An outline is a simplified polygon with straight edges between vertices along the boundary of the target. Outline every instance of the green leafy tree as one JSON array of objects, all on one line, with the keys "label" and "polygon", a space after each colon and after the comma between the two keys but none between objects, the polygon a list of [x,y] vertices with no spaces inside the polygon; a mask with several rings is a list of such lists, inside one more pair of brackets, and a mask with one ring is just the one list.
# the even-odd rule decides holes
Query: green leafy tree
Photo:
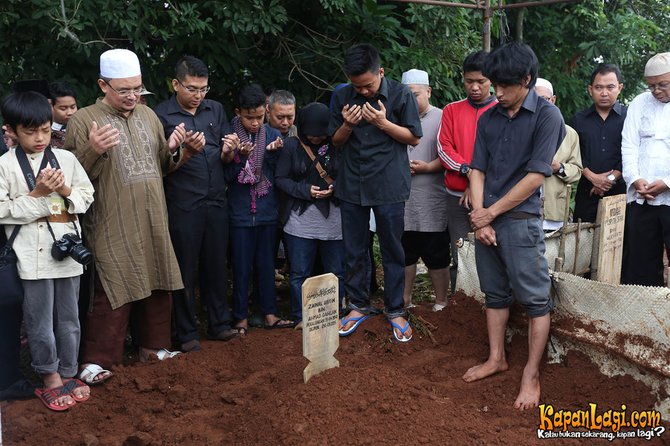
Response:
[{"label": "green leafy tree", "polygon": [[[462,97],[461,64],[466,54],[481,48],[481,11],[402,3],[380,0],[82,0],[4,0],[0,5],[0,47],[4,63],[0,65],[0,94],[5,94],[14,80],[34,78],[66,79],[77,87],[82,105],[91,103],[100,94],[96,85],[99,55],[108,48],[129,48],[140,56],[145,85],[157,94],[157,100],[168,98],[174,62],[185,53],[203,58],[210,68],[211,97],[221,100],[230,110],[235,91],[243,84],[256,81],[268,89],[285,88],[294,92],[301,104],[316,100],[327,101],[333,87],[346,79],[341,68],[343,52],[351,45],[362,42],[372,43],[380,50],[387,75],[398,80],[402,72],[413,67],[429,71],[434,90],[432,103],[439,106]],[[659,32],[670,26],[670,5],[664,0],[586,0],[576,3],[529,8],[522,20],[505,22],[498,12],[492,22],[494,42],[511,34],[523,24],[523,37],[537,51],[543,74],[557,85],[559,104],[567,116],[588,103],[586,80],[597,58],[621,64],[625,74],[627,99],[638,92],[644,63],[650,54],[670,48],[670,35]],[[518,13],[509,12],[511,20]]]}]

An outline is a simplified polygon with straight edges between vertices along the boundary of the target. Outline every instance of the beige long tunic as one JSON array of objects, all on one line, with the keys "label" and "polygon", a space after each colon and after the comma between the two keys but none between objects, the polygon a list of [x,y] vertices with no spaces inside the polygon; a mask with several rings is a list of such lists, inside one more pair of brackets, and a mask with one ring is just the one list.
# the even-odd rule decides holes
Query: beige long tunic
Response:
[{"label": "beige long tunic", "polygon": [[[153,289],[174,290],[183,288],[178,265],[168,231],[168,221],[162,179],[163,174],[177,167],[165,140],[161,123],[150,108],[139,104],[127,118],[99,98],[95,104],[79,110],[69,121],[64,148],[74,151],[90,178],[95,189],[95,200],[84,220],[84,233],[94,254],[96,270],[113,309],[150,296]],[[101,127],[109,123],[120,132],[118,145],[102,156],[98,155],[89,144],[89,132],[94,121]]]}]

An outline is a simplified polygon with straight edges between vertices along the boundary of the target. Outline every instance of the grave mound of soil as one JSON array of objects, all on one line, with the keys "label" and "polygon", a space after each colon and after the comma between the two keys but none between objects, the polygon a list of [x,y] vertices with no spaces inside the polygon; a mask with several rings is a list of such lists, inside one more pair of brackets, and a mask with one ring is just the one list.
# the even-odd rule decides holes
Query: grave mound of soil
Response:
[{"label": "grave mound of soil", "polygon": [[[251,329],[246,338],[228,342],[202,341],[203,350],[163,362],[137,363],[114,368],[115,376],[105,384],[92,389],[92,398],[63,413],[51,413],[35,399],[1,404],[4,445],[172,445],[339,444],[348,445],[407,444],[499,445],[538,444],[539,409],[519,413],[513,406],[527,352],[527,338],[517,334],[508,346],[509,371],[475,383],[466,383],[460,378],[468,368],[486,359],[488,348],[485,314],[480,304],[468,296],[457,294],[444,311],[433,313],[427,303],[412,311],[433,326],[432,338],[416,331],[412,342],[405,344],[394,343],[388,322],[381,315],[370,318],[350,337],[341,339],[337,356],[341,367],[323,372],[304,385],[301,374],[307,362],[302,356],[302,339],[300,331]],[[542,402],[563,410],[586,410],[589,403],[597,403],[599,412],[627,405],[627,411],[652,409],[655,401],[649,389],[627,376],[605,378],[585,355],[570,352],[563,363],[542,366]],[[584,440],[560,440],[550,444],[583,444]],[[643,444],[661,444],[666,436]],[[639,438],[625,444],[638,444]]]}]

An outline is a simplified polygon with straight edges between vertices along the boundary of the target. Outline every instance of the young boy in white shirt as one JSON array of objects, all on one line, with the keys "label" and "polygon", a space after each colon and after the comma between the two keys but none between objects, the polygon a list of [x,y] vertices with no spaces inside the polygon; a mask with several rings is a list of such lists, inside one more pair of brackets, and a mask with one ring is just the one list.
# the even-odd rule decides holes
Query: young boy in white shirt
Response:
[{"label": "young boy in white shirt", "polygon": [[51,147],[52,108],[45,96],[34,92],[11,93],[2,101],[1,110],[7,130],[18,143],[16,147],[0,158],[0,224],[4,224],[8,239],[16,226],[21,225],[12,246],[18,257],[18,270],[24,289],[23,314],[32,360],[32,365],[42,378],[44,386],[34,392],[50,410],[62,411],[90,397],[90,389],[80,381],[72,378],[76,375],[80,335],[77,303],[80,277],[84,265],[92,256],[80,243],[80,229],[76,214],[84,213],[92,203],[94,189],[83,168],[72,153]]}]

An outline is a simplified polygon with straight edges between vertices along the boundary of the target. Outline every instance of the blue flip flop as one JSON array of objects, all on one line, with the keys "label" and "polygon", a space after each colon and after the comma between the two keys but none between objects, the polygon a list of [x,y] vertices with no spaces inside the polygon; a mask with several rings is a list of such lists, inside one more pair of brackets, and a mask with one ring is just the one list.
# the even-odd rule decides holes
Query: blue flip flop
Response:
[{"label": "blue flip flop", "polygon": [[[405,334],[410,327],[410,324],[408,320],[405,325],[401,326],[400,324],[396,323],[389,319],[389,321],[392,326],[392,331],[394,336],[397,341],[402,342],[408,342],[412,339],[412,335],[408,336],[410,337],[405,337]],[[402,337],[398,337],[397,333],[396,333],[395,329],[398,329],[401,333]]]},{"label": "blue flip flop", "polygon": [[347,336],[353,333],[363,321],[370,317],[370,315],[365,315],[358,317],[346,317],[341,320],[342,327],[350,322],[355,322],[355,324],[346,330],[340,329],[338,332],[341,337]]}]

